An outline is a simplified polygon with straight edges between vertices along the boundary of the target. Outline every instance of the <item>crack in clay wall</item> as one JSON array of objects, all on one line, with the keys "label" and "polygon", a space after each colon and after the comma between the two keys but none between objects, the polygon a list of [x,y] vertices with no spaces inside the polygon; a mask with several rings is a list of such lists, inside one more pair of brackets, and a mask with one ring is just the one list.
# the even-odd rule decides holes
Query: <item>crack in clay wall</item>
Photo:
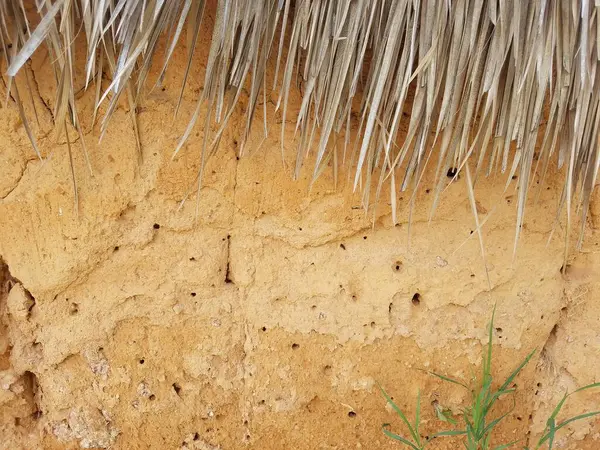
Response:
[{"label": "crack in clay wall", "polygon": [[[434,404],[458,411],[465,401],[465,392],[424,375],[419,369],[429,369],[466,379],[479,369],[486,325],[494,304],[498,306],[494,337],[494,369],[504,377],[535,347],[539,352],[517,381],[516,407],[500,428],[498,439],[505,442],[527,433],[538,434],[549,412],[565,390],[600,380],[597,358],[600,312],[598,202],[594,203],[583,252],[574,254],[563,276],[563,241],[559,231],[548,243],[561,186],[557,176],[531,188],[537,203],[530,203],[516,261],[512,259],[515,217],[514,185],[503,193],[503,178],[480,179],[476,190],[479,213],[494,211],[484,230],[491,290],[486,279],[463,179],[450,184],[433,222],[428,222],[432,180],[426,180],[418,193],[408,242],[408,193],[401,193],[400,224],[392,225],[390,205],[383,201],[372,216],[365,216],[357,197],[327,170],[311,188],[309,173],[294,182],[281,161],[280,148],[273,129],[265,142],[258,132],[250,138],[247,154],[237,159],[237,144],[245,119],[241,113],[232,118],[217,155],[208,162],[199,199],[192,195],[179,211],[179,205],[196,176],[203,132],[199,129],[173,163],[169,160],[184,123],[170,125],[185,57],[175,58],[163,86],[149,94],[139,113],[144,162],[139,166],[128,111],[120,107],[100,144],[88,121],[83,125],[95,175],[87,175],[82,154],[74,154],[80,201],[75,215],[65,142],[52,138],[52,75],[43,55],[35,55],[29,69],[37,81],[33,98],[40,116],[39,145],[48,160],[37,162],[13,107],[0,110],[1,156],[7,171],[0,181],[0,254],[6,263],[2,295],[1,440],[9,448],[86,448],[281,449],[398,448],[381,434],[381,423],[401,425],[378,392],[376,382],[381,383],[401,406],[412,412],[418,389],[423,395],[424,434],[436,430]],[[598,447],[600,423],[593,421],[567,429],[562,448],[590,449]],[[188,118],[194,107],[195,92],[201,89],[202,68],[196,68],[179,117]],[[590,393],[568,404],[568,413],[593,409],[599,397]],[[93,93],[82,93],[80,117],[92,117]],[[285,133],[286,157],[294,157],[293,129]],[[457,442],[440,440],[434,448],[456,448]],[[267,123],[275,124],[282,119],[273,112]],[[291,104],[299,108],[299,96]]]}]

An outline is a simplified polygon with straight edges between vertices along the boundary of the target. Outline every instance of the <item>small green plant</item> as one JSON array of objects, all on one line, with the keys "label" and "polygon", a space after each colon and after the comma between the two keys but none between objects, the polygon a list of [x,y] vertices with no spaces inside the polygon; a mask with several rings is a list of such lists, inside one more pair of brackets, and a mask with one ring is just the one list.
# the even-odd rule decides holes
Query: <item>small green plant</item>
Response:
[{"label": "small green plant", "polygon": [[[600,415],[600,411],[595,411],[581,414],[562,421],[557,424],[556,422],[556,418],[568,397],[574,394],[591,388],[600,387],[600,382],[584,386],[571,393],[566,393],[557,405],[546,422],[546,426],[542,435],[532,450],[538,450],[547,443],[549,449],[552,450],[556,432],[570,423],[583,419],[595,416]],[[530,450],[526,446],[524,450]]]},{"label": "small green plant", "polygon": [[[505,450],[516,444],[519,440],[491,447],[492,433],[498,424],[514,409],[515,403],[513,395],[513,405],[508,411],[493,418],[492,409],[500,399],[515,392],[515,387],[511,387],[515,378],[529,362],[534,355],[535,350],[530,353],[496,390],[493,389],[492,362],[492,342],[495,307],[488,331],[488,342],[483,356],[482,377],[473,388],[462,382],[434,372],[427,372],[444,381],[458,385],[470,391],[471,395],[470,405],[464,408],[462,412],[463,428],[441,431],[425,438],[421,437],[419,433],[421,408],[420,403],[420,393],[418,394],[415,421],[411,424],[403,412],[394,402],[380,385],[380,389],[387,402],[391,405],[408,429],[410,435],[403,437],[389,430],[390,424],[383,424],[383,432],[389,437],[404,444],[413,450],[422,450],[435,438],[447,436],[464,436],[464,446],[466,450]],[[556,432],[570,423],[600,414],[600,410],[575,416],[557,423],[556,418],[568,397],[576,393],[596,387],[600,387],[600,383],[592,383],[564,396],[556,407],[547,421],[545,430],[536,445],[531,448],[523,446],[524,450],[537,450],[546,445],[548,449],[552,450]],[[435,411],[438,419],[456,426],[457,422],[449,413],[438,406]]]},{"label": "small green plant", "polygon": [[464,432],[459,430],[448,430],[439,432],[425,438],[421,437],[419,432],[420,420],[420,392],[417,397],[417,404],[415,421],[413,425],[401,410],[380,386],[382,392],[388,402],[398,414],[409,430],[410,434],[410,438],[408,439],[394,433],[389,430],[390,424],[383,424],[383,431],[388,437],[401,442],[407,445],[414,450],[421,450],[425,449],[426,445],[436,438],[444,436],[454,436],[464,434]]}]

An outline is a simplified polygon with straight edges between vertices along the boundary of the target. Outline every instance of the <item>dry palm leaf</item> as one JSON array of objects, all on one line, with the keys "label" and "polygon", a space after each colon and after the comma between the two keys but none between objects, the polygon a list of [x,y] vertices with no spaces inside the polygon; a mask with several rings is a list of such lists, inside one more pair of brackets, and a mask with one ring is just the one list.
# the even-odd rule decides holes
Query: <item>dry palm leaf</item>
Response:
[{"label": "dry palm leaf", "polygon": [[[600,74],[596,67],[600,56],[600,5],[589,0],[455,0],[216,0],[205,6],[205,0],[38,0],[27,4],[41,15],[36,26],[30,25],[22,0],[4,0],[0,5],[0,37],[7,64],[7,94],[17,102],[27,133],[39,154],[16,84],[12,80],[42,43],[50,52],[57,83],[55,121],[64,132],[68,122],[81,134],[74,97],[74,45],[87,45],[84,86],[95,83],[96,113],[102,102],[107,104],[100,131],[105,133],[112,113],[125,93],[139,147],[139,130],[135,116],[160,39],[165,36],[167,44],[157,82],[161,82],[182,35],[186,34],[187,62],[175,114],[179,109],[200,36],[207,7],[215,11],[212,35],[203,88],[197,99],[197,106],[173,155],[180,151],[204,109],[204,134],[200,157],[203,168],[208,157],[216,152],[222,135],[241,95],[249,95],[241,152],[249,136],[262,93],[264,130],[266,134],[267,72],[274,71],[273,87],[277,92],[276,108],[282,115],[281,143],[282,157],[291,90],[301,85],[302,102],[294,124],[298,139],[295,176],[313,148],[315,152],[314,178],[332,163],[337,181],[338,163],[354,164],[353,188],[363,190],[365,207],[370,204],[371,184],[375,184],[376,204],[384,182],[390,181],[393,216],[396,221],[397,191],[418,185],[432,162],[437,180],[433,209],[447,184],[446,174],[467,170],[470,202],[478,175],[501,171],[509,181],[518,174],[518,212],[515,246],[523,223],[528,189],[535,177],[545,178],[552,163],[565,167],[564,192],[560,203],[570,226],[573,211],[579,210],[584,223],[600,165],[598,146],[600,128]],[[342,158],[331,140],[345,133]],[[350,141],[351,115],[359,117],[353,145]],[[102,92],[102,69],[110,69],[111,80]]]}]

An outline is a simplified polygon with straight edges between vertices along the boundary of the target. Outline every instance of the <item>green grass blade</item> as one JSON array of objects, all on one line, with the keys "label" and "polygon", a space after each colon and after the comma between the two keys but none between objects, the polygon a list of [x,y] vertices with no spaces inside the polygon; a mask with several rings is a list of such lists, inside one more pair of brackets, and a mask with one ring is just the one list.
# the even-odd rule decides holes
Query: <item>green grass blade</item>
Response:
[{"label": "green grass blade", "polygon": [[555,436],[556,429],[555,428],[555,422],[553,418],[549,419],[549,431],[548,435],[549,445],[549,450],[552,450]]},{"label": "green grass blade", "polygon": [[512,408],[510,411],[493,420],[484,428],[483,432],[483,436],[487,435],[492,429],[512,411]]},{"label": "green grass blade", "polygon": [[490,403],[492,403],[499,399],[501,397],[508,394],[513,393],[517,390],[513,388],[511,388],[509,389],[499,390],[494,393],[491,397],[491,399]]},{"label": "green grass blade", "polygon": [[410,433],[414,440],[418,443],[420,438],[411,424],[405,415],[384,390],[380,384],[379,386],[380,390],[388,403],[389,403],[409,429]]},{"label": "green grass blade", "polygon": [[488,450],[489,448],[490,435],[488,434],[489,435],[484,435],[482,440],[481,447],[484,450]]},{"label": "green grass blade", "polygon": [[440,405],[436,403],[434,406],[437,418],[441,421],[449,423],[453,425],[457,425],[457,421],[452,417],[452,413],[448,410],[444,410]]},{"label": "green grass blade", "polygon": [[463,418],[465,422],[468,433],[468,434],[472,432],[473,426],[466,412],[465,412],[463,416]]},{"label": "green grass blade", "polygon": [[417,396],[417,402],[416,411],[415,422],[414,426],[415,432],[417,438],[415,439],[417,444],[420,446],[421,444],[420,440],[419,427],[420,422],[421,406],[421,396],[420,391],[419,389]]},{"label": "green grass blade", "polygon": [[558,430],[562,428],[570,423],[587,418],[595,416],[600,415],[600,411],[594,411],[575,416],[562,422],[558,425],[556,426],[555,430]]},{"label": "green grass blade", "polygon": [[439,378],[444,381],[445,381],[464,387],[465,389],[469,389],[469,388],[466,384],[462,383],[459,381],[437,373],[430,371],[425,371],[428,373],[434,376]]},{"label": "green grass blade", "polygon": [[589,384],[580,388],[579,388],[568,395],[570,395],[574,394],[578,392],[593,388],[600,387],[600,382],[595,383]]},{"label": "green grass blade", "polygon": [[[484,410],[484,415],[487,415],[489,411],[497,400],[502,396],[505,395],[515,392],[515,389],[506,389],[508,390],[500,391],[500,390],[493,394],[490,400],[486,406]],[[511,412],[515,408],[516,404],[514,397],[513,398],[513,407],[511,408]]]},{"label": "green grass blade", "polygon": [[387,429],[390,425],[391,424],[386,424],[382,425],[382,431],[383,431],[385,435],[394,440],[396,440],[408,446],[414,450],[423,450],[418,447],[408,440],[392,432]]},{"label": "green grass blade", "polygon": [[492,316],[489,326],[488,332],[488,336],[487,355],[484,360],[484,364],[483,371],[484,369],[483,377],[484,375],[484,380],[491,375],[491,367],[492,351],[493,327],[496,309],[496,305],[494,305]]},{"label": "green grass blade", "polygon": [[516,440],[509,443],[494,447],[494,450],[504,450],[510,447],[520,441],[518,440]]},{"label": "green grass blade", "polygon": [[484,403],[489,391],[489,384],[490,383],[486,382],[477,395],[471,409],[471,413],[473,421],[474,431],[477,441],[483,437],[483,432],[485,421]]},{"label": "green grass blade", "polygon": [[560,402],[556,406],[547,422],[547,425],[550,426],[550,420],[554,421],[556,418],[561,409],[565,402],[568,396],[568,395],[566,392]]},{"label": "green grass blade", "polygon": [[473,448],[476,446],[475,439],[475,435],[473,427],[466,416],[465,417],[466,426],[467,434],[467,442],[465,445],[467,449]]},{"label": "green grass blade", "polygon": [[539,441],[537,449],[547,441],[549,441],[549,449],[551,450],[554,438],[555,432],[561,428],[572,422],[586,418],[595,416],[600,414],[600,411],[591,412],[582,414],[566,420],[562,422],[556,427],[555,420],[566,400],[569,396],[581,391],[593,388],[600,387],[600,383],[593,383],[582,387],[569,394],[565,393],[562,399],[556,406],[547,422],[548,433],[542,436]]},{"label": "green grass blade", "polygon": [[506,380],[499,390],[501,391],[506,389],[513,381],[515,378],[521,371],[529,362],[534,355],[536,351],[535,348],[533,351],[528,354],[528,355]]},{"label": "green grass blade", "polygon": [[430,441],[438,437],[466,435],[468,431],[462,430],[448,430],[446,431],[438,432],[430,436],[429,436],[427,440]]}]

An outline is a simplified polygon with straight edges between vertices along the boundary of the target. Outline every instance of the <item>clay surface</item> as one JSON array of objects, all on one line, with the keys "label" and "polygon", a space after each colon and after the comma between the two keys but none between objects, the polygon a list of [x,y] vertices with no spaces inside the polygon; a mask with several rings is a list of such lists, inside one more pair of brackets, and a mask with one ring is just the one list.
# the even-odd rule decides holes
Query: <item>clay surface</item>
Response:
[{"label": "clay surface", "polygon": [[[75,209],[66,137],[53,135],[54,79],[41,51],[27,69],[36,83],[26,110],[32,118],[34,104],[40,123],[32,122],[46,161],[37,161],[14,107],[0,109],[0,258],[0,446],[7,449],[111,448],[116,449],[383,449],[400,447],[382,434],[381,425],[389,421],[397,432],[404,430],[376,387],[379,382],[412,417],[421,390],[425,436],[445,426],[435,419],[434,404],[459,412],[469,393],[426,374],[421,368],[468,380],[479,371],[488,322],[495,304],[494,371],[500,381],[532,350],[538,351],[517,381],[516,405],[496,434],[498,444],[537,435],[564,392],[600,380],[600,201],[593,204],[582,252],[572,252],[563,275],[564,230],[562,221],[550,238],[563,183],[560,172],[533,186],[517,254],[513,260],[516,182],[505,191],[502,175],[479,179],[476,192],[479,217],[491,214],[483,229],[488,275],[484,266],[464,179],[450,183],[433,218],[429,223],[433,180],[425,180],[416,195],[409,240],[408,214],[411,192],[399,193],[398,225],[392,223],[388,192],[383,192],[375,211],[365,215],[360,196],[347,187],[348,172],[326,170],[312,186],[309,166],[298,180],[291,180],[295,143],[292,125],[286,135],[283,165],[278,138],[281,115],[269,111],[270,135],[265,141],[257,125],[241,159],[236,157],[244,124],[244,97],[215,155],[208,162],[199,199],[194,188],[204,130],[199,125],[175,162],[170,157],[193,109],[202,81],[202,66],[195,67],[177,120],[172,120],[185,61],[184,52],[174,59],[163,87],[149,92],[138,115],[143,152],[139,163],[129,113],[124,106],[114,113],[110,129],[99,143],[98,127],[91,128],[93,91],[82,93],[79,102],[93,172],[90,176],[74,130],[70,129],[79,201]],[[566,427],[555,447],[592,450],[600,447],[600,422],[596,419]],[[598,409],[598,392],[572,397],[565,408],[565,415]],[[458,449],[458,442],[439,440],[431,448]],[[496,414],[512,408],[507,399]],[[191,195],[179,210],[179,206],[191,186]]]}]

